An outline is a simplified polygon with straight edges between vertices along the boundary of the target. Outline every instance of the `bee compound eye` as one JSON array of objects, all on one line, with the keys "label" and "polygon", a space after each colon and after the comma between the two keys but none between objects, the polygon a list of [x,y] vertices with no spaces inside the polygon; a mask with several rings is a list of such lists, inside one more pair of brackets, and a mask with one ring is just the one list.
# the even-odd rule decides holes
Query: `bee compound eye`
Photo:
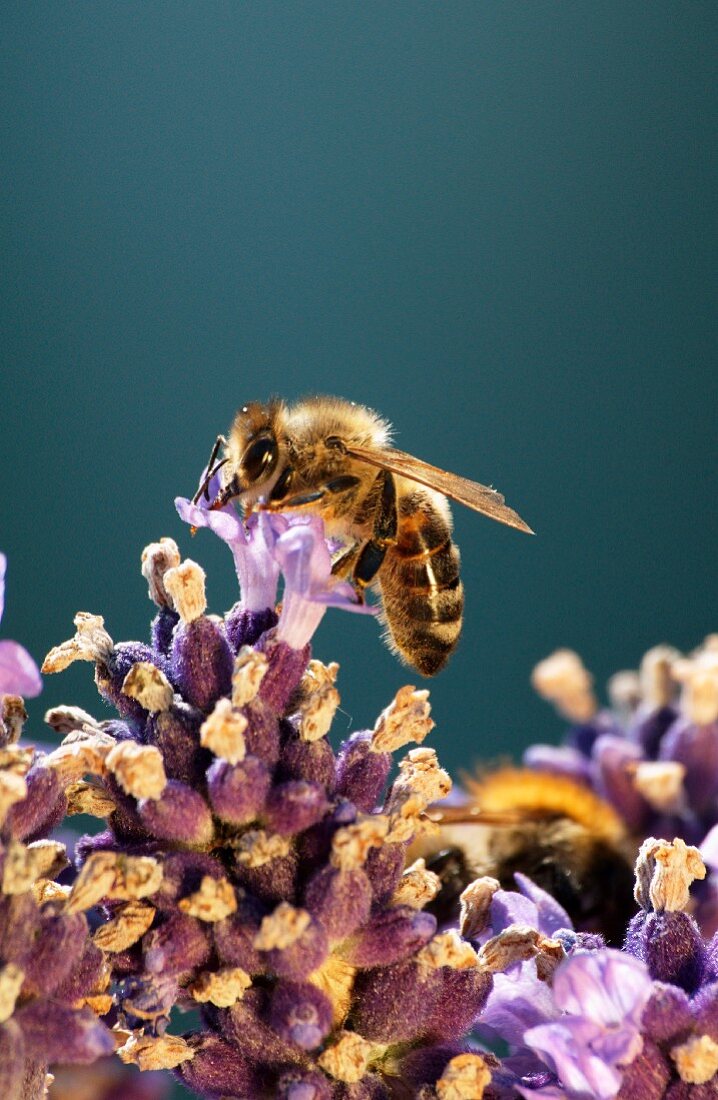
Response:
[{"label": "bee compound eye", "polygon": [[248,446],[243,456],[241,465],[242,469],[243,479],[247,484],[251,484],[270,475],[276,464],[278,456],[278,450],[276,440],[270,436],[260,436]]}]

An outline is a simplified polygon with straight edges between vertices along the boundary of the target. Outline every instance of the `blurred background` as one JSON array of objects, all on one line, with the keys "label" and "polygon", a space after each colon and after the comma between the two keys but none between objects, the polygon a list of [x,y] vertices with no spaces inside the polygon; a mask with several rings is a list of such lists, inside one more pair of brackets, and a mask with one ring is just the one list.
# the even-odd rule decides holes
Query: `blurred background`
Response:
[{"label": "blurred background", "polygon": [[[467,596],[464,636],[450,666],[431,683],[439,758],[453,771],[560,735],[561,723],[533,695],[527,679],[535,662],[560,644],[578,648],[601,685],[612,671],[636,665],[646,647],[664,640],[688,649],[718,627],[716,608],[716,105],[717,6],[709,3],[453,3],[93,2],[8,0],[3,20],[2,95],[3,203],[0,546],[10,559],[3,636],[22,640],[37,658],[70,634],[77,609],[102,613],[115,640],[145,636],[152,611],[138,567],[144,544],[168,534],[207,569],[211,610],[223,611],[237,598],[230,553],[206,530],[193,540],[172,507],[176,494],[191,495],[214,439],[245,400],[326,392],[371,405],[394,422],[398,446],[439,465],[498,487],[538,533],[533,539],[460,509],[454,510]],[[342,705],[333,736],[369,725],[403,683],[417,681],[382,645],[376,622],[331,611],[316,636],[315,655],[339,661]],[[71,701],[103,717],[88,665],[74,665],[31,704],[30,736],[40,736],[46,707]]]}]

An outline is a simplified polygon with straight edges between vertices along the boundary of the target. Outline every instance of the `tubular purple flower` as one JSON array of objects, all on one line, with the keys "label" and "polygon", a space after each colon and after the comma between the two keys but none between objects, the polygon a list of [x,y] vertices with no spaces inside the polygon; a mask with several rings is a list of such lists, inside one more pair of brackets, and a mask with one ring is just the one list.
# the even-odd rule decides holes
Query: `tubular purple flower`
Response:
[{"label": "tubular purple flower", "polygon": [[175,506],[182,520],[195,527],[207,527],[226,543],[231,550],[240,587],[242,606],[250,612],[262,612],[275,605],[280,566],[272,553],[276,537],[274,529],[265,513],[255,513],[244,522],[230,503],[220,509],[210,511],[206,504],[193,504],[187,499],[179,497],[175,499]]},{"label": "tubular purple flower", "polygon": [[373,609],[357,602],[356,594],[350,584],[343,582],[332,584],[330,554],[323,536],[323,523],[318,517],[302,517],[304,522],[287,523],[285,517],[271,516],[270,521],[278,535],[274,548],[274,555],[281,568],[285,583],[281,612],[277,628],[277,638],[297,650],[302,649],[311,639],[329,605],[347,610],[372,614]]},{"label": "tubular purple flower", "polygon": [[614,1098],[621,1084],[621,1068],[631,1063],[642,1050],[641,1017],[653,990],[647,967],[639,961],[614,950],[604,950],[577,954],[563,962],[556,971],[553,986],[554,1004],[564,1014],[553,1022],[529,1028],[523,1039],[556,1073],[569,1097],[587,1095],[603,1100]]},{"label": "tubular purple flower", "polygon": [[[13,640],[0,640],[0,697],[5,694],[36,697],[42,691],[42,681],[38,667],[33,659],[23,646]],[[5,578],[7,566],[7,557],[0,552],[0,621],[4,612],[5,594]]]}]

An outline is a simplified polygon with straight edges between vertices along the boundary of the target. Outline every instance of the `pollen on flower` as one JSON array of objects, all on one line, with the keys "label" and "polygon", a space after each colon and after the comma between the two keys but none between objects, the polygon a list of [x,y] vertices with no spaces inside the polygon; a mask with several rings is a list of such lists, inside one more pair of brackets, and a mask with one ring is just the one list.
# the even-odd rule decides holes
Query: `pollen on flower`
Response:
[{"label": "pollen on flower", "polygon": [[436,935],[417,953],[417,961],[431,969],[437,969],[441,967],[448,967],[455,970],[459,970],[477,967],[479,959],[476,952],[472,946],[462,938],[456,929],[452,929]]},{"label": "pollen on flower", "polygon": [[374,1050],[374,1044],[364,1039],[353,1031],[343,1031],[334,1044],[327,1048],[318,1060],[320,1066],[333,1078],[348,1084],[358,1083],[364,1075],[370,1059]]},{"label": "pollen on flower", "polygon": [[459,926],[461,934],[465,939],[473,939],[485,929],[489,922],[489,913],[494,894],[501,888],[498,880],[489,876],[483,876],[476,879],[465,888],[460,897],[460,905]]},{"label": "pollen on flower", "polygon": [[593,678],[583,664],[578,654],[568,649],[559,649],[536,665],[531,676],[531,683],[534,689],[540,696],[554,705],[558,711],[571,721],[585,722],[591,719],[597,710],[597,702],[592,688]]},{"label": "pollen on flower", "polygon": [[145,1035],[131,1035],[117,1051],[118,1056],[126,1064],[133,1064],[143,1071],[166,1069],[171,1069],[194,1058],[195,1053],[185,1040],[179,1036],[168,1034],[156,1037]]},{"label": "pollen on flower", "polygon": [[143,707],[152,713],[167,711],[173,702],[173,688],[169,681],[162,671],[150,662],[136,662],[127,674],[121,688],[122,693],[137,700]]},{"label": "pollen on flower", "polygon": [[0,824],[4,821],[11,807],[27,797],[27,785],[23,776],[10,771],[1,771],[0,776]]},{"label": "pollen on flower", "polygon": [[150,896],[158,890],[162,882],[163,872],[161,863],[150,856],[132,856],[110,851],[98,851],[90,854],[80,870],[73,884],[66,908],[68,913],[80,912],[90,908],[103,899],[123,901]]},{"label": "pollen on flower", "polygon": [[685,800],[684,778],[686,773],[686,766],[676,761],[641,761],[636,765],[633,773],[634,785],[654,810],[660,813],[678,813],[684,808]]},{"label": "pollen on flower", "polygon": [[366,861],[369,851],[380,846],[386,837],[389,826],[388,819],[382,815],[368,815],[356,823],[338,829],[332,839],[331,863],[338,869],[344,871],[363,866]]},{"label": "pollen on flower", "polygon": [[700,1085],[707,1083],[712,1079],[718,1070],[718,1044],[707,1035],[693,1036],[683,1043],[675,1046],[671,1049],[670,1053],[680,1077],[685,1083]]},{"label": "pollen on flower", "polygon": [[67,786],[66,793],[68,806],[67,810],[68,816],[86,814],[99,818],[107,818],[116,808],[116,804],[103,785],[96,781],[79,780]]},{"label": "pollen on flower", "polygon": [[70,894],[71,887],[68,885],[63,885],[48,879],[40,878],[32,886],[32,893],[35,901],[38,906],[43,905],[48,902],[60,902],[64,903]]},{"label": "pollen on flower", "polygon": [[482,945],[478,955],[478,964],[480,968],[491,973],[503,972],[517,964],[535,957],[541,934],[536,929],[523,925],[515,924],[508,927]]},{"label": "pollen on flower", "polygon": [[38,877],[45,877],[52,871],[58,872],[68,865],[64,845],[54,842],[47,841],[35,846],[31,845],[27,846],[16,840],[10,840],[6,847],[2,873],[2,893],[9,895],[19,895],[29,890]]},{"label": "pollen on flower", "polygon": [[181,559],[176,542],[172,538],[164,537],[157,542],[149,544],[143,551],[141,556],[142,574],[148,582],[149,594],[152,601],[159,607],[174,607],[172,599],[164,585],[164,576],[171,569],[180,565]]},{"label": "pollen on flower", "polygon": [[299,733],[302,740],[309,742],[317,741],[326,735],[330,728],[341,697],[335,686],[339,666],[336,662],[326,665],[317,660],[311,660],[300,683],[301,698],[299,711],[300,717]]},{"label": "pollen on flower", "polygon": [[216,971],[205,971],[199,974],[197,978],[189,987],[189,992],[196,1001],[202,1003],[211,1003],[219,1007],[229,1007],[241,1000],[245,991],[252,985],[252,977],[240,967],[223,967]]},{"label": "pollen on flower", "polygon": [[[420,817],[431,803],[445,798],[451,790],[451,780],[447,772],[439,767],[435,750],[421,747],[410,751],[399,765],[399,774],[393,786],[386,805],[391,824],[387,839],[393,841],[407,840],[420,831]],[[432,822],[428,822],[429,829],[434,827]]]},{"label": "pollen on flower", "polygon": [[291,839],[275,834],[269,834],[262,830],[249,830],[241,836],[235,844],[238,862],[249,868],[258,868],[274,860],[288,855],[291,850]]},{"label": "pollen on flower", "polygon": [[0,970],[0,1024],[5,1023],[12,1015],[15,1009],[15,1005],[24,981],[25,973],[19,966],[12,962],[7,962]]},{"label": "pollen on flower", "polygon": [[50,650],[43,663],[41,671],[45,673],[56,673],[66,668],[75,661],[80,660],[95,662],[107,660],[111,654],[114,647],[113,641],[105,629],[103,617],[80,611],[73,620],[77,630],[73,638]]},{"label": "pollen on flower", "polygon": [[168,570],[164,575],[164,585],[172,600],[175,608],[184,623],[189,623],[203,615],[207,605],[205,593],[205,573],[199,565],[190,559],[186,559],[183,563]]},{"label": "pollen on flower", "polygon": [[421,743],[435,725],[430,716],[429,692],[425,689],[418,690],[410,685],[405,685],[398,691],[394,700],[381,714],[377,720],[371,742],[372,749],[376,752],[393,752],[411,742]]},{"label": "pollen on flower", "polygon": [[5,731],[1,742],[6,746],[12,746],[19,741],[23,728],[28,716],[24,704],[23,696],[5,693],[0,695],[0,723]]},{"label": "pollen on flower", "polygon": [[232,705],[236,708],[242,708],[255,699],[262,681],[268,669],[268,661],[265,654],[248,646],[242,646],[239,651],[235,660],[232,676]]},{"label": "pollen on flower", "polygon": [[392,896],[392,905],[406,905],[416,909],[421,909],[435,898],[441,888],[441,878],[435,873],[427,869],[424,858],[419,858],[404,871]]},{"label": "pollen on flower", "polygon": [[218,757],[227,761],[231,764],[236,764],[243,760],[246,754],[246,747],[244,735],[248,725],[247,718],[239,711],[235,709],[229,699],[223,698],[217,702],[213,711],[200,727],[200,742],[202,746],[209,749]]},{"label": "pollen on flower", "polygon": [[644,910],[667,911],[683,911],[689,902],[689,888],[694,879],[703,879],[707,873],[698,848],[686,845],[680,837],[671,842],[650,837],[641,846],[635,865],[636,883],[634,893],[636,901]]},{"label": "pollen on flower", "polygon": [[118,743],[105,756],[105,766],[126,793],[138,799],[144,798],[155,799],[159,798],[168,783],[162,755],[157,747],[139,745],[132,741],[126,740]]},{"label": "pollen on flower", "polygon": [[253,940],[253,946],[259,951],[284,950],[298,941],[312,922],[309,913],[302,909],[298,909],[286,902],[281,902],[272,913],[264,917],[259,930]]},{"label": "pollen on flower", "polygon": [[714,722],[718,717],[718,651],[709,645],[701,649],[690,658],[680,659],[675,662],[672,670],[674,678],[681,684],[681,711],[698,726],[706,726]]},{"label": "pollen on flower", "polygon": [[674,664],[682,658],[679,651],[670,646],[662,644],[649,649],[642,658],[639,673],[642,701],[654,710],[669,704],[676,694],[676,686],[673,672]]},{"label": "pollen on flower", "polygon": [[44,716],[44,721],[56,732],[63,735],[75,730],[81,730],[87,728],[100,732],[99,724],[88,712],[79,707],[63,705],[48,709]]},{"label": "pollen on flower", "polygon": [[152,905],[142,900],[132,899],[124,904],[107,923],[99,926],[93,935],[93,941],[98,948],[109,953],[117,953],[126,950],[139,941],[152,925],[156,911]]},{"label": "pollen on flower", "polygon": [[450,1060],[436,1084],[436,1092],[439,1100],[481,1100],[485,1089],[491,1080],[491,1072],[485,1060],[479,1054],[465,1053],[456,1056]]},{"label": "pollen on flower", "polygon": [[52,751],[44,760],[43,766],[54,772],[63,786],[67,786],[72,782],[81,780],[86,774],[102,775],[105,770],[105,759],[110,748],[115,744],[112,739],[103,735],[82,735],[81,739],[70,741],[69,739]]},{"label": "pollen on flower", "polygon": [[180,910],[188,915],[209,923],[220,921],[237,911],[237,901],[234,889],[226,878],[218,879],[206,874],[202,879],[199,890],[179,901],[178,906]]}]

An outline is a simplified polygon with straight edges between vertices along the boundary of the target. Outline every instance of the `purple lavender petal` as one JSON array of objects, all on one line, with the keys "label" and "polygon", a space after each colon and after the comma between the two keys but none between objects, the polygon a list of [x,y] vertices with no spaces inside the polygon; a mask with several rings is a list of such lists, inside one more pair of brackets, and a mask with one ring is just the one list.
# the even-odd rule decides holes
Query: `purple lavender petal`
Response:
[{"label": "purple lavender petal", "polygon": [[551,936],[560,929],[572,929],[572,923],[569,916],[560,904],[549,894],[538,886],[529,878],[518,872],[513,875],[517,885],[521,893],[535,905],[538,916],[538,922],[536,926],[542,933]]},{"label": "purple lavender petal", "polygon": [[699,813],[706,811],[711,805],[718,793],[718,722],[705,726],[696,726],[686,717],[680,716],[671,726],[663,738],[660,748],[659,759],[677,761],[685,766],[684,788],[691,808]]},{"label": "purple lavender petal", "polygon": [[511,925],[518,924],[538,927],[538,912],[537,907],[531,898],[521,893],[501,889],[495,892],[491,900],[489,915],[489,920],[493,934],[497,935]]},{"label": "purple lavender petal", "polygon": [[409,961],[358,973],[355,985],[353,1019],[355,1028],[365,1038],[379,1042],[396,1043],[410,1040],[421,1033],[433,1010],[435,989],[428,980],[424,969]]},{"label": "purple lavender petal", "polygon": [[523,762],[525,766],[533,769],[567,776],[580,782],[588,782],[591,774],[590,764],[587,756],[578,749],[572,746],[557,746],[539,743],[530,746],[523,754]]},{"label": "purple lavender petal", "polygon": [[563,1017],[560,1021],[531,1028],[525,1034],[524,1039],[528,1046],[539,1054],[557,1074],[565,1089],[570,1093],[589,1096],[594,1100],[614,1100],[621,1083],[621,1073],[592,1052],[592,1046],[602,1035],[602,1027],[587,1020],[574,1017]]},{"label": "purple lavender petal", "polygon": [[537,979],[535,965],[531,960],[516,967],[508,974],[498,973],[494,975],[494,983],[479,1022],[481,1027],[485,1026],[512,1046],[522,1047],[524,1033],[527,1029],[556,1019],[559,1013],[553,999],[550,987]]},{"label": "purple lavender petal", "polygon": [[584,1016],[594,1023],[606,1028],[628,1025],[638,1029],[644,1008],[651,994],[652,984],[645,965],[637,959],[611,949],[575,955],[560,966],[556,972],[553,984],[554,997],[557,1007],[565,1012]]},{"label": "purple lavender petal", "polygon": [[3,639],[0,643],[0,694],[14,694],[26,697],[36,697],[42,690],[42,679],[37,665],[25,648],[17,642]]},{"label": "purple lavender petal", "polygon": [[274,528],[266,522],[262,514],[254,514],[244,523],[231,505],[211,511],[182,498],[176,498],[175,505],[180,517],[192,526],[209,528],[228,545],[232,553],[241,593],[243,607],[248,611],[262,612],[275,606],[280,565],[272,553],[276,536]]},{"label": "purple lavender petal", "polygon": [[370,883],[362,868],[341,871],[331,866],[324,866],[308,882],[305,892],[304,902],[307,909],[325,928],[330,940],[341,940],[348,936],[368,919],[373,896]]},{"label": "purple lavender petal", "polygon": [[201,616],[191,622],[179,624],[174,633],[171,660],[171,679],[189,703],[205,712],[211,710],[218,697],[230,693],[234,658],[221,626],[205,616]]},{"label": "purple lavender petal", "polygon": [[617,736],[609,735],[601,735],[594,746],[594,759],[598,791],[620,812],[630,831],[641,831],[649,813],[648,804],[636,788],[633,779],[632,766],[644,759],[639,747]]}]

